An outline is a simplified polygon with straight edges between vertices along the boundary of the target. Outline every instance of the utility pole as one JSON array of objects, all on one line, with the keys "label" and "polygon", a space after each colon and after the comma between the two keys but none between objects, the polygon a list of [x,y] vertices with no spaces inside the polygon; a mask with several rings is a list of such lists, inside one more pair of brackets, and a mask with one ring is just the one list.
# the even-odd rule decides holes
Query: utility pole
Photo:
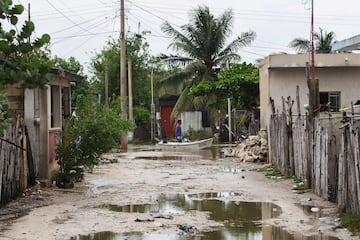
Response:
[{"label": "utility pole", "polygon": [[[31,14],[30,16],[31,12],[30,7],[30,3],[28,3],[28,21],[31,21]],[[28,38],[28,42],[30,43],[30,35]]]},{"label": "utility pole", "polygon": [[311,73],[312,81],[316,80],[315,79],[315,64],[314,60],[315,56],[314,57],[315,52],[314,45],[314,0],[311,0]]},{"label": "utility pole", "polygon": [[228,130],[229,136],[228,134],[229,139],[229,143],[233,142],[232,141],[232,129],[231,114],[231,102],[230,98],[226,99],[228,100]]},{"label": "utility pole", "polygon": [[108,77],[108,65],[106,62],[105,69],[105,105],[108,110],[109,108],[109,104],[108,89],[108,82],[109,84]]},{"label": "utility pole", "polygon": [[132,62],[130,58],[128,61],[128,89],[129,107],[129,121],[133,123],[134,122],[133,111],[133,100],[132,83]]},{"label": "utility pole", "polygon": [[[120,85],[121,107],[121,113],[123,120],[127,120],[126,96],[126,52],[125,31],[125,15],[124,4],[124,0],[121,0],[120,3],[121,26],[120,33]],[[128,141],[127,136],[127,131],[122,137],[121,142],[121,146],[123,151],[126,152],[127,150]]]},{"label": "utility pole", "polygon": [[153,141],[155,138],[155,109],[154,98],[154,94],[153,71],[153,67],[152,65],[151,74],[151,106],[151,140]]}]

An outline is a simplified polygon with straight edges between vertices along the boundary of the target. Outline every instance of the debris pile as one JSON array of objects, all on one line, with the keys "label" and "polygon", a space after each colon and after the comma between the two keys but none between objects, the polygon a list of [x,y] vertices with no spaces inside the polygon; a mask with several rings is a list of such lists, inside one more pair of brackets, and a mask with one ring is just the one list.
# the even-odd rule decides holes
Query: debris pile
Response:
[{"label": "debris pile", "polygon": [[226,153],[226,156],[237,157],[240,161],[245,162],[264,162],[268,160],[268,146],[267,135],[265,131],[261,131],[255,136],[249,136],[249,138],[238,144],[230,153]]}]

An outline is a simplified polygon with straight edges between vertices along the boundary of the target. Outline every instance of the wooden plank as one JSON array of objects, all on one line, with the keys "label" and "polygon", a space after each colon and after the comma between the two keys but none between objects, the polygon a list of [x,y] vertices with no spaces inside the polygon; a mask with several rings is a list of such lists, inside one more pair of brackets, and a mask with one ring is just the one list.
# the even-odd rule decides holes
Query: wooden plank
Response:
[{"label": "wooden plank", "polygon": [[[357,197],[356,201],[359,203],[360,203],[360,143],[359,139],[360,139],[359,129],[356,129],[356,131],[354,139],[354,147],[355,165],[355,178],[357,193]],[[357,203],[357,208],[355,212],[358,215],[360,215],[360,204],[358,204]]]},{"label": "wooden plank", "polygon": [[320,183],[321,167],[321,138],[319,121],[315,121],[314,127],[315,131],[315,141],[314,146],[315,144],[313,163],[314,173],[312,179],[312,184],[313,182],[312,189],[313,187],[315,193],[319,195],[320,195],[321,181]]},{"label": "wooden plank", "polygon": [[347,189],[346,183],[345,181],[346,171],[345,162],[346,148],[347,150],[346,141],[346,133],[347,129],[345,128],[344,128],[342,133],[341,146],[339,157],[338,174],[338,181],[337,202],[341,210],[344,210],[346,205],[345,202],[345,196]]},{"label": "wooden plank", "polygon": [[1,139],[0,142],[0,204],[2,201],[1,202],[2,197],[2,193],[3,179],[4,166],[5,158],[5,147],[3,143],[4,143]]},{"label": "wooden plank", "polygon": [[348,208],[352,211],[350,212],[356,213],[359,204],[357,195],[358,195],[357,191],[357,187],[358,183],[356,181],[356,175],[355,156],[354,152],[355,144],[355,135],[353,131],[352,125],[350,125],[350,129],[348,150],[349,154],[348,153],[349,158],[347,159],[348,167],[348,178],[347,176],[348,181],[349,191],[347,197],[347,202]]},{"label": "wooden plank", "polygon": [[323,132],[322,130],[323,140],[322,159],[322,163],[321,180],[322,184],[321,185],[321,196],[325,199],[327,200],[328,198],[328,169],[328,138],[329,140],[328,134],[328,130],[326,129],[325,128]]}]

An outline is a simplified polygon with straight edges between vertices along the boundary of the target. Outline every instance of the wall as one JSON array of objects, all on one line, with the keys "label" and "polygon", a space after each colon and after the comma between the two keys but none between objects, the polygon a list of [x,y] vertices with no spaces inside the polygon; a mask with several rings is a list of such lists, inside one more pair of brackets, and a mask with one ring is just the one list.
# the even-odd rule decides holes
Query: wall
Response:
[{"label": "wall", "polygon": [[[269,102],[270,97],[275,100],[275,107],[276,111],[282,111],[282,102],[281,97],[285,98],[289,96],[294,100],[296,97],[296,86],[300,86],[300,102],[301,112],[305,114],[304,104],[308,103],[308,90],[306,80],[306,74],[305,65],[309,60],[308,55],[302,54],[297,55],[271,55],[264,59],[260,63],[260,121],[261,129],[267,129],[271,114],[271,110]],[[360,97],[358,90],[360,87],[360,54],[317,54],[315,63],[316,67],[315,72],[316,78],[319,79],[319,87],[320,91],[341,91],[340,102],[340,107],[342,108],[350,106],[351,101],[356,102]]]},{"label": "wall", "polygon": [[202,113],[199,111],[195,111],[191,112],[186,112],[181,114],[181,117],[183,129],[183,133],[185,133],[192,129],[196,131],[200,130],[203,128],[202,125]]}]

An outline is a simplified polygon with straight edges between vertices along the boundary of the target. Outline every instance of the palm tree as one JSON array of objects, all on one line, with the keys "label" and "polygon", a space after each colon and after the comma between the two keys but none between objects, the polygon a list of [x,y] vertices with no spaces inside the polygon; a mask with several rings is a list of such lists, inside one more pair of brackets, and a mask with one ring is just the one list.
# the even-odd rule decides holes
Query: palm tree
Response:
[{"label": "palm tree", "polygon": [[[319,27],[319,32],[315,32],[314,34],[315,46],[315,52],[318,53],[330,53],[332,49],[332,44],[334,43],[335,39],[335,33],[331,31],[332,32],[323,31],[323,29]],[[299,53],[306,53],[311,51],[311,44],[309,40],[301,38],[296,38],[290,42],[289,47],[296,49]]]},{"label": "palm tree", "polygon": [[232,62],[240,61],[241,57],[236,53],[239,48],[249,45],[255,39],[255,33],[251,31],[243,33],[233,41],[226,45],[226,40],[230,35],[233,22],[233,12],[227,9],[223,14],[216,18],[210,12],[208,7],[203,6],[195,9],[191,12],[190,22],[182,26],[177,30],[166,21],[162,26],[163,32],[169,36],[173,41],[169,46],[176,51],[178,55],[163,56],[163,60],[178,66],[183,66],[180,70],[165,78],[162,82],[181,84],[182,88],[182,92],[174,108],[172,116],[175,117],[182,112],[191,108],[198,108],[206,103],[206,98],[202,97],[193,97],[189,95],[192,86],[194,86],[204,80],[216,81],[218,68]]}]

